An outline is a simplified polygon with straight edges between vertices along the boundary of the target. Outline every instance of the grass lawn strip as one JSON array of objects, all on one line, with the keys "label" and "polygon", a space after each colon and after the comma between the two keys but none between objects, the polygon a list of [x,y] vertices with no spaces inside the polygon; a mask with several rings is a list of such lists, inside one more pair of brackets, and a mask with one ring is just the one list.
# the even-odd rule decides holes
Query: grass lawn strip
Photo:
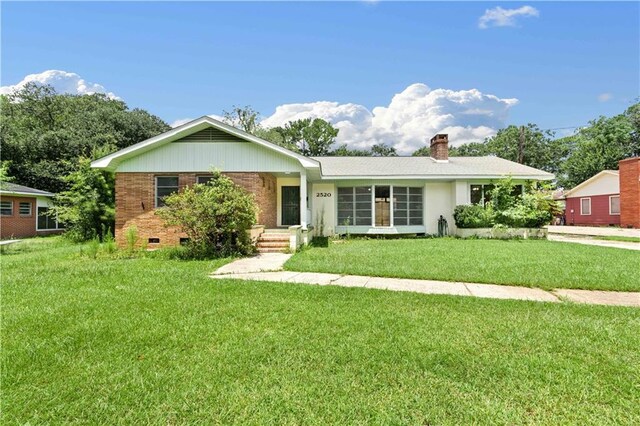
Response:
[{"label": "grass lawn strip", "polygon": [[639,370],[640,310],[630,308],[552,304],[373,291],[366,289],[212,280],[206,275],[225,262],[190,262],[161,259],[91,259],[78,256],[79,248],[54,240],[42,243],[15,246],[2,256],[2,419],[4,424],[88,423],[319,424],[639,424],[640,418]]},{"label": "grass lawn strip", "polygon": [[373,276],[484,283],[534,287],[550,290],[558,288],[619,291],[640,291],[640,252],[619,249],[542,240],[497,240],[440,238],[436,239],[349,240],[330,244],[328,248],[310,248],[294,255],[285,265],[285,270]]}]

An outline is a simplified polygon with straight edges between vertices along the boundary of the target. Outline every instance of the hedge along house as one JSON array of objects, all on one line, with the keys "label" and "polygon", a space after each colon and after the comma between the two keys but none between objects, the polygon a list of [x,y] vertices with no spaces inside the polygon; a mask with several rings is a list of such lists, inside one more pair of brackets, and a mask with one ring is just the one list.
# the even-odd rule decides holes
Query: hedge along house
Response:
[{"label": "hedge along house", "polygon": [[212,169],[218,169],[238,184],[254,194],[260,210],[256,222],[268,229],[295,226],[305,229],[313,226],[314,232],[328,235],[349,233],[356,234],[435,234],[440,214],[448,220],[450,228],[454,228],[452,215],[456,204],[485,203],[493,182],[510,174],[518,185],[528,180],[551,180],[553,174],[495,157],[448,157],[448,135],[436,135],[431,141],[431,157],[305,157],[206,116],[92,162],[93,167],[114,171],[116,178],[116,240],[124,244],[124,231],[135,224],[139,235],[150,247],[178,244],[185,236],[177,229],[166,228],[161,219],[154,214],[154,209],[162,205],[163,197],[188,185],[206,181]]},{"label": "hedge along house", "polygon": [[62,231],[62,226],[57,221],[55,217],[49,214],[49,210],[53,193],[32,188],[12,183],[4,182],[0,188],[0,239],[30,237],[55,233]]}]

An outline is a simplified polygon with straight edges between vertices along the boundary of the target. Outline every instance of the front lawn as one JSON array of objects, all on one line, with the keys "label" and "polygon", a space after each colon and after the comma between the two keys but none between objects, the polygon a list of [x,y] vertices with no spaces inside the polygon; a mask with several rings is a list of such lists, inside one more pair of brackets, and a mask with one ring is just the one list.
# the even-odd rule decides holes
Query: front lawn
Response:
[{"label": "front lawn", "polygon": [[330,244],[329,248],[311,248],[295,255],[284,265],[287,270],[392,277],[486,283],[539,287],[545,289],[566,288],[630,291],[640,291],[640,252],[613,248],[582,245],[542,240],[493,240],[444,238],[440,239],[411,239],[373,240],[355,239]]},{"label": "front lawn", "polygon": [[[413,294],[368,289],[214,280],[206,276],[223,262],[188,262],[155,258],[110,260],[79,257],[79,248],[54,239],[9,247],[2,256],[2,420],[2,424],[439,424],[638,424],[640,420],[640,370],[640,309],[629,308],[511,301]],[[347,251],[359,242],[340,247]]]}]

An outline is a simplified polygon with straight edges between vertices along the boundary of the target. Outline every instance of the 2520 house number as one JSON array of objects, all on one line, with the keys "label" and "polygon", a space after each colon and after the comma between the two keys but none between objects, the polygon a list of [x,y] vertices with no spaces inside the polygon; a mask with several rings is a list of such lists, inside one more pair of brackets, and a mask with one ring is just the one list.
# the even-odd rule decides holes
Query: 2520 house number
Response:
[{"label": "2520 house number", "polygon": [[316,195],[316,197],[322,198],[331,197],[332,195],[331,193],[327,192],[317,192]]}]

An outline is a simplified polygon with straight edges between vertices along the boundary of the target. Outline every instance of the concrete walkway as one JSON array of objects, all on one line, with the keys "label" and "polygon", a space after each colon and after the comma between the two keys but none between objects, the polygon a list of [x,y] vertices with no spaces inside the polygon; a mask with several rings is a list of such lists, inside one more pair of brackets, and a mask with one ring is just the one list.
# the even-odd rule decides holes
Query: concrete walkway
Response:
[{"label": "concrete walkway", "polygon": [[211,277],[219,279],[257,280],[277,282],[369,288],[396,291],[405,291],[429,294],[438,294],[547,302],[560,302],[564,300],[579,303],[640,307],[640,293],[578,290],[555,290],[551,292],[536,288],[474,283],[450,282],[429,280],[373,277],[323,273],[283,271],[282,267],[291,254],[266,253],[254,257],[241,259],[219,268]]},{"label": "concrete walkway", "polygon": [[633,250],[640,250],[640,242],[630,242],[606,240],[600,240],[586,237],[552,234],[548,234],[547,239],[551,241],[556,241],[588,245],[592,245],[604,247],[609,247]]}]

